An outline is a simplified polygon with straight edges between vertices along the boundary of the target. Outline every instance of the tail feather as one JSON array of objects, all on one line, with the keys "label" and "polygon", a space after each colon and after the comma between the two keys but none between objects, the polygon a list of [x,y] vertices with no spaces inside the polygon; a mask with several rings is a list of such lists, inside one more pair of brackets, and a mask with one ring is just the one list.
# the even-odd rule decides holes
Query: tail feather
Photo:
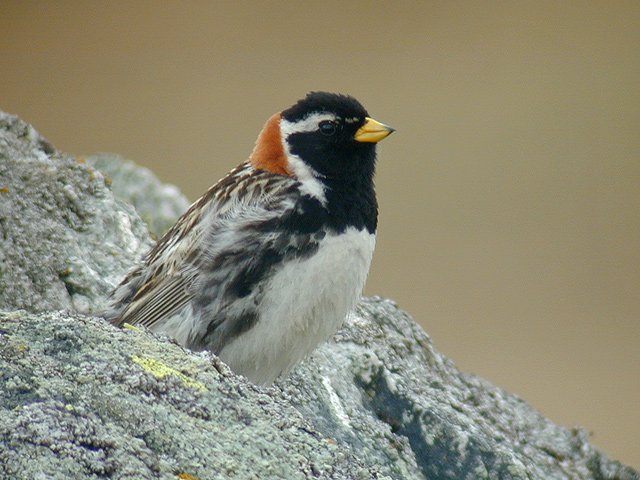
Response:
[{"label": "tail feather", "polygon": [[125,320],[125,313],[131,302],[139,289],[143,284],[143,278],[140,269],[136,268],[130,272],[114,290],[110,295],[105,309],[99,315],[110,323],[116,326],[122,326]]}]

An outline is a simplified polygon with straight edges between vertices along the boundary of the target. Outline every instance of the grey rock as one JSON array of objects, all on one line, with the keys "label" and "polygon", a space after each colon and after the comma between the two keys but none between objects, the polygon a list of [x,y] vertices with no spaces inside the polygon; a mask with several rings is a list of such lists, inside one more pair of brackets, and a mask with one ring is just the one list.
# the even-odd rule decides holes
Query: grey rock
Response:
[{"label": "grey rock", "polygon": [[234,374],[212,354],[191,352],[143,330],[119,330],[98,319],[60,312],[33,314],[22,311],[0,313],[0,473],[0,479],[171,478],[183,472],[201,479],[227,478],[428,479],[640,479],[638,472],[608,459],[589,444],[583,431],[563,429],[547,420],[522,401],[478,378],[459,373],[452,363],[435,351],[425,333],[390,301],[367,298],[332,342],[327,343],[285,380],[270,388],[256,387]]},{"label": "grey rock", "polygon": [[116,199],[106,185],[102,174],[78,160],[58,152],[29,125],[14,116],[0,112],[0,307],[7,309],[25,309],[32,311],[71,309],[88,313],[98,310],[103,299],[123,274],[150,244],[145,225],[131,206]]},{"label": "grey rock", "polygon": [[86,162],[94,168],[100,171],[111,183],[111,189],[116,197],[133,206],[136,211],[145,222],[152,236],[159,238],[175,223],[176,219],[189,208],[189,201],[174,185],[163,183],[150,170],[125,159],[118,155],[106,153],[101,153],[86,157]]},{"label": "grey rock", "polygon": [[[100,172],[58,152],[28,125],[14,117],[0,113],[0,309],[0,406],[0,478],[23,479],[172,478],[184,472],[198,478],[455,479],[594,479],[640,480],[638,472],[609,459],[590,445],[584,431],[556,426],[521,400],[479,378],[464,374],[434,349],[425,331],[387,299],[365,299],[332,341],[322,346],[287,378],[270,388],[256,387],[234,374],[211,353],[193,353],[143,330],[117,330],[99,319],[68,311],[95,312],[112,286],[150,243],[146,227],[131,207],[115,199]],[[163,195],[156,183],[116,185],[137,169],[116,159],[109,164],[114,189],[121,195],[142,195],[147,187]],[[167,192],[169,205],[176,192]]]},{"label": "grey rock", "polygon": [[235,375],[211,354],[189,352],[170,342],[136,330],[121,331],[98,319],[56,312],[34,314],[17,311],[0,314],[0,426],[0,479],[176,479],[178,474],[185,473],[201,479],[384,479],[380,466],[366,464],[347,444],[339,443],[315,430],[276,388],[258,388]]},{"label": "grey rock", "polygon": [[392,301],[373,298],[363,300],[355,313],[332,341],[322,346],[281,384],[291,403],[323,434],[351,446],[366,463],[384,466],[383,472],[397,479],[599,479],[639,480],[640,473],[611,460],[588,443],[588,434],[579,428],[566,429],[545,418],[524,401],[480,378],[460,372],[452,362],[435,350],[429,337],[408,315],[399,310]]}]

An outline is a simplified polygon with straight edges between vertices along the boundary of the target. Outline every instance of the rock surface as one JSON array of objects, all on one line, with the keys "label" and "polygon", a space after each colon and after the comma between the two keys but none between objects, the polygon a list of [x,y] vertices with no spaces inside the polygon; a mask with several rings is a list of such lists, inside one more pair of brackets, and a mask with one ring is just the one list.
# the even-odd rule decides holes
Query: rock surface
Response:
[{"label": "rock surface", "polygon": [[0,306],[5,309],[25,309],[31,311],[70,309],[87,313],[94,311],[123,274],[150,244],[145,225],[131,206],[115,198],[107,186],[102,174],[76,159],[58,152],[29,125],[14,116],[0,112]]},{"label": "rock surface", "polygon": [[[101,307],[105,294],[149,244],[149,236],[135,211],[114,197],[99,171],[57,152],[28,125],[15,117],[0,114],[0,130],[0,320],[0,478],[23,479],[289,478],[364,479],[640,479],[638,472],[609,459],[590,445],[584,431],[559,427],[540,415],[523,401],[478,378],[459,372],[451,362],[438,353],[420,327],[389,300],[365,299],[340,332],[284,380],[269,388],[255,387],[234,374],[212,354],[188,352],[167,340],[140,330],[118,330],[93,317],[70,312],[91,312]],[[124,199],[142,195],[134,181],[130,189],[112,186]],[[115,159],[108,174],[117,183],[119,164],[126,173],[136,169]],[[147,184],[162,196],[157,184]]]},{"label": "rock surface", "polygon": [[460,372],[452,362],[434,349],[430,339],[418,324],[388,299],[363,299],[355,313],[332,341],[321,347],[281,385],[293,405],[323,434],[352,447],[367,464],[385,465],[384,472],[394,478],[459,479],[640,479],[639,473],[608,459],[588,443],[588,437],[584,430],[563,428],[546,419],[523,400],[496,387],[481,378]]},{"label": "rock surface", "polygon": [[366,466],[350,448],[318,433],[276,388],[262,390],[234,375],[211,355],[186,352],[178,346],[138,331],[120,331],[98,319],[54,312],[35,314],[18,311],[0,314],[0,438],[0,478],[23,479],[87,479],[110,478],[143,479],[175,479],[178,474],[185,473],[201,479],[232,478],[243,479],[328,478],[351,479],[385,478],[375,465]]},{"label": "rock surface", "polygon": [[156,238],[161,237],[189,207],[189,201],[175,186],[163,183],[148,169],[137,165],[115,154],[102,153],[86,157],[86,163],[101,172],[109,181],[112,192],[119,199],[131,205],[146,224],[151,235]]}]

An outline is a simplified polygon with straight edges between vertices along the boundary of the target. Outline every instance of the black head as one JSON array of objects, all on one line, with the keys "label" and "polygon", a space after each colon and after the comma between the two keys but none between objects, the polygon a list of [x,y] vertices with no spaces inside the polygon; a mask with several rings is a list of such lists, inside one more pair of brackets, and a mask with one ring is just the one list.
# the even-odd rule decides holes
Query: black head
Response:
[{"label": "black head", "polygon": [[[388,135],[393,130],[369,118],[366,110],[354,97],[326,92],[311,92],[305,98],[300,100],[294,105],[281,113],[281,133],[287,145],[289,153],[298,157],[322,177],[333,179],[343,178],[355,175],[366,175],[370,180],[373,176],[375,160],[375,143]],[[372,124],[385,128],[384,134],[373,137],[362,134],[370,133]]]},{"label": "black head", "polygon": [[317,112],[326,112],[333,113],[343,118],[350,117],[359,117],[363,119],[368,116],[368,112],[356,99],[351,96],[338,94],[327,92],[310,92],[308,95],[286,110],[282,112],[282,117],[291,122],[295,122],[303,119],[312,113]]}]

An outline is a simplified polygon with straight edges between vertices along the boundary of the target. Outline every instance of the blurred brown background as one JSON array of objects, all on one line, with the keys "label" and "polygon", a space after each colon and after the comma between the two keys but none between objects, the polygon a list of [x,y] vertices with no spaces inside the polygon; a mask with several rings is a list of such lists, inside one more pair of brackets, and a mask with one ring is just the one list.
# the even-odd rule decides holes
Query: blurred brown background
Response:
[{"label": "blurred brown background", "polygon": [[362,101],[374,117],[396,127],[398,132],[381,144],[377,181],[381,211],[377,251],[366,293],[393,298],[425,327],[439,347],[465,371],[476,373],[517,394],[556,421],[569,426],[579,424],[594,434],[591,440],[615,458],[640,468],[640,2],[293,2],[289,3],[151,2],[4,2],[0,11],[0,107],[31,122],[59,148],[75,154],[115,151],[153,169],[163,180],[176,183],[192,200],[234,165],[246,158],[265,119],[313,89],[351,93]]}]

